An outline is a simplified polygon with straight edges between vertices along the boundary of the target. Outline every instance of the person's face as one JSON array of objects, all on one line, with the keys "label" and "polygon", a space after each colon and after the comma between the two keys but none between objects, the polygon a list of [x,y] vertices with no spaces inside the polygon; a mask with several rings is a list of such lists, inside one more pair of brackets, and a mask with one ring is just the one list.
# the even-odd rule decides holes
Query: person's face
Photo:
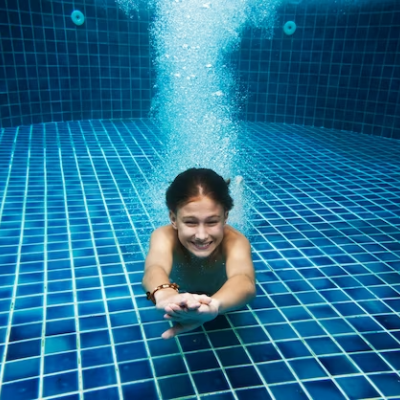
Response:
[{"label": "person's face", "polygon": [[204,258],[210,256],[222,242],[224,231],[224,226],[229,213],[225,213],[222,205],[207,197],[201,196],[187,203],[179,208],[176,214],[170,211],[170,218],[172,226],[177,230],[179,240],[184,247],[192,254],[199,258]]}]

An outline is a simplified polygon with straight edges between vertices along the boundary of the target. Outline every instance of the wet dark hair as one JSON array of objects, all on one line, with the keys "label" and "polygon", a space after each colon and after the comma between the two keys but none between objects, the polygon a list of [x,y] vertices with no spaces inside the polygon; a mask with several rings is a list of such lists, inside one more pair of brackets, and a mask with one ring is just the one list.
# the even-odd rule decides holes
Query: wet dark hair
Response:
[{"label": "wet dark hair", "polygon": [[222,177],[212,170],[204,168],[190,168],[177,176],[168,188],[166,194],[166,202],[168,209],[176,213],[178,208],[188,202],[189,200],[200,196],[200,195],[208,197],[223,206],[224,211],[230,211],[233,206],[233,200],[229,192],[229,180],[225,181]]}]

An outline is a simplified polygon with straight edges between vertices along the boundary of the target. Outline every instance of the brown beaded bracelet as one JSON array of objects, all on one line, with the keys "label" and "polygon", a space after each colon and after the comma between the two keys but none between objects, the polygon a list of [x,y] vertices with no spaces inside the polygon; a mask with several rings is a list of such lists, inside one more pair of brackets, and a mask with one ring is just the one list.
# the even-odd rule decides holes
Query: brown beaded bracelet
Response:
[{"label": "brown beaded bracelet", "polygon": [[147,300],[151,300],[155,305],[156,303],[156,301],[154,296],[157,291],[160,290],[168,288],[171,288],[175,290],[179,293],[179,285],[175,283],[169,283],[167,284],[163,284],[156,287],[151,293],[149,292],[146,293],[147,299]]}]

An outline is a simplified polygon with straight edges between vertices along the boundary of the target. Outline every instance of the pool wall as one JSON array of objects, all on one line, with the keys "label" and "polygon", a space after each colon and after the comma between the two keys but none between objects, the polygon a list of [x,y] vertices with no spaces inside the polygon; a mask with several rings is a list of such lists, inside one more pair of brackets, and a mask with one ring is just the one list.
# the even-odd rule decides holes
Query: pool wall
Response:
[{"label": "pool wall", "polygon": [[[339,129],[400,139],[400,1],[371,2],[347,0],[318,2],[313,0],[304,0],[298,5],[283,3],[278,12],[273,39],[265,38],[260,30],[248,28],[244,32],[241,47],[232,56],[232,61],[239,73],[241,87],[250,91],[240,117],[250,121],[287,123]],[[145,8],[129,19],[117,6],[113,0],[54,1],[42,0],[8,0],[0,3],[1,58],[0,75],[0,100],[1,126],[6,127],[45,122],[105,118],[118,119],[148,117],[154,82],[154,70],[151,60],[148,29],[152,14]],[[82,26],[73,25],[70,15],[74,9],[81,9],[86,19]],[[296,21],[297,30],[293,36],[285,36],[282,27],[286,21]]]}]

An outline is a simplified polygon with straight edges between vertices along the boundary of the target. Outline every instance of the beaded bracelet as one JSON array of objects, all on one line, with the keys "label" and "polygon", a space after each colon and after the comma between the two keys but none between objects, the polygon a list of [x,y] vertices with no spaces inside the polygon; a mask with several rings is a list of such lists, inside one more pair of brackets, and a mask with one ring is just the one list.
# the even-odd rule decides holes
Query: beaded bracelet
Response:
[{"label": "beaded bracelet", "polygon": [[146,293],[147,299],[147,300],[151,300],[155,305],[156,303],[156,301],[154,296],[157,291],[160,290],[168,288],[171,288],[177,291],[178,294],[179,292],[179,285],[175,283],[169,283],[167,284],[163,284],[158,286],[154,289],[152,293],[148,292]]}]

